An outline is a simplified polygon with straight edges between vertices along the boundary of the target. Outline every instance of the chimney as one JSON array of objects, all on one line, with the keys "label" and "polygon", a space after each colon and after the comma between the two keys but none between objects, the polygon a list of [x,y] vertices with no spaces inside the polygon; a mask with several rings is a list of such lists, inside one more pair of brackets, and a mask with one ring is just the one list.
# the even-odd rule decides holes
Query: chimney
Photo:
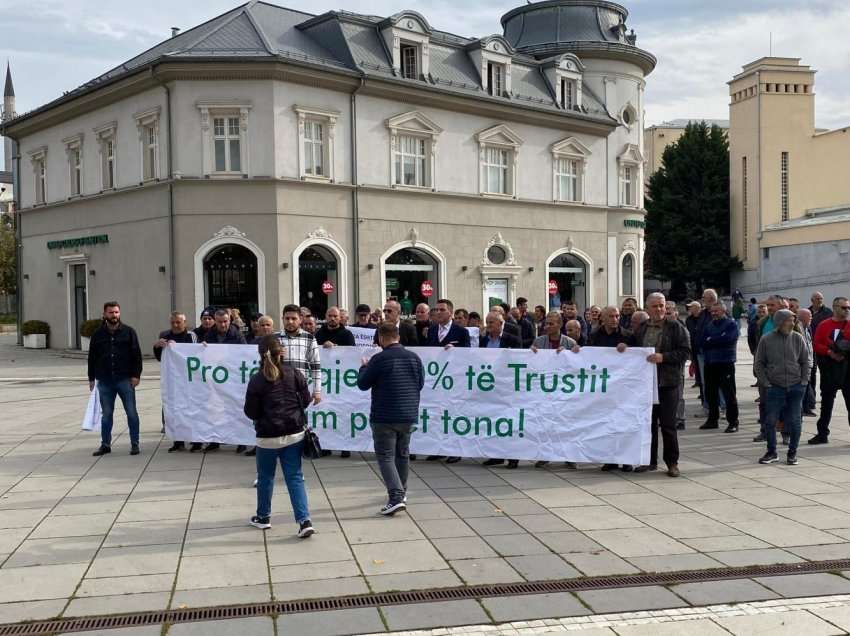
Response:
[{"label": "chimney", "polygon": [[171,27],[171,36],[172,38],[177,36],[180,32],[180,28],[178,27]]}]

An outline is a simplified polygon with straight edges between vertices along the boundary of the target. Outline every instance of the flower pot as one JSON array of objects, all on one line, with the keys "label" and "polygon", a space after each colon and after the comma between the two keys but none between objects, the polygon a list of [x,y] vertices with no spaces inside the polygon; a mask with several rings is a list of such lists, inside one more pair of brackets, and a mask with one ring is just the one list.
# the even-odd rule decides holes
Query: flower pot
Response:
[{"label": "flower pot", "polygon": [[35,349],[45,349],[47,346],[47,334],[32,334],[23,336],[24,348]]},{"label": "flower pot", "polygon": [[90,347],[90,339],[89,337],[81,336],[81,351],[86,352],[88,352]]}]

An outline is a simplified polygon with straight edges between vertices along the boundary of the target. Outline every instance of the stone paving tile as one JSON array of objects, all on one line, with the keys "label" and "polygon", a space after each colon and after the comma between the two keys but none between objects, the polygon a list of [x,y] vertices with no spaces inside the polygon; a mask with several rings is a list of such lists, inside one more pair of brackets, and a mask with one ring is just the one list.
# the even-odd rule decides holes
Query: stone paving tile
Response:
[{"label": "stone paving tile", "polygon": [[503,583],[521,582],[525,580],[522,576],[503,559],[497,557],[489,558],[457,560],[449,562],[452,568],[462,579],[468,585]]},{"label": "stone paving tile", "polygon": [[395,574],[405,572],[410,572],[445,569],[448,565],[431,543],[425,540],[378,544],[365,544],[351,547],[364,575]]},{"label": "stone paving tile", "polygon": [[530,534],[524,532],[523,534],[507,535],[492,535],[485,538],[488,544],[501,556],[521,556],[532,555],[551,554],[551,549],[539,541]]},{"label": "stone paving tile", "polygon": [[124,505],[126,501],[126,497],[122,495],[96,495],[92,496],[86,496],[66,497],[50,512],[51,516],[81,515],[105,513],[118,513]]},{"label": "stone paving tile", "polygon": [[275,583],[273,587],[275,600],[311,599],[346,596],[350,595],[367,594],[370,590],[365,579],[361,577],[353,577],[283,583]]},{"label": "stone paving tile", "polygon": [[583,602],[591,607],[595,613],[604,613],[630,611],[673,608],[685,606],[687,603],[665,588],[658,586],[649,586],[634,588],[620,588],[579,592],[578,595]]},{"label": "stone paving tile", "polygon": [[583,531],[602,529],[633,528],[643,527],[642,522],[612,506],[600,505],[598,506],[554,508],[550,511],[555,514],[577,529]]},{"label": "stone paving tile", "polygon": [[[728,632],[710,619],[698,619],[679,622],[663,623],[654,623],[639,625],[616,626],[617,636],[678,636],[686,632],[688,636],[728,636]],[[583,629],[580,633],[584,636],[585,633]]]},{"label": "stone paving tile", "polygon": [[680,541],[700,552],[721,552],[735,550],[742,550],[766,548],[770,548],[771,545],[759,539],[742,534],[736,534],[730,536],[695,538],[682,538]]},{"label": "stone paving tile", "polygon": [[816,505],[812,506],[805,506],[786,508],[776,508],[771,511],[776,514],[818,529],[825,530],[850,527],[850,513],[840,511],[821,505]]},{"label": "stone paving tile", "polygon": [[417,520],[417,524],[422,532],[430,539],[466,537],[476,536],[476,533],[463,521],[459,519],[437,519],[433,520]]},{"label": "stone paving tile", "polygon": [[353,556],[351,560],[310,564],[309,568],[299,565],[271,566],[271,582],[291,582],[305,580],[327,579],[341,577],[352,577],[362,574]]},{"label": "stone paving tile", "polygon": [[0,529],[19,528],[32,529],[50,512],[50,508],[36,508],[32,509],[12,510],[0,510]]},{"label": "stone paving tile", "polygon": [[63,613],[64,617],[86,616],[100,614],[109,614],[137,612],[166,609],[171,595],[170,592],[151,592],[149,593],[141,593],[77,598],[73,599]]},{"label": "stone paving tile", "polygon": [[183,556],[197,556],[221,554],[232,554],[248,552],[266,552],[264,532],[252,527],[243,527],[236,528],[220,528],[189,530],[186,534],[183,550]]},{"label": "stone paving tile", "polygon": [[100,514],[93,514],[66,516],[49,516],[40,523],[30,536],[34,539],[38,539],[96,535],[105,535],[115,520],[115,513],[102,513]]},{"label": "stone paving tile", "polygon": [[115,548],[104,548],[99,551],[93,562],[87,574],[87,578],[93,578],[170,573],[175,572],[180,555],[180,546],[176,544],[165,544],[167,545],[138,546]]},{"label": "stone paving tile", "polygon": [[232,555],[212,555],[192,557],[186,557],[182,559],[176,585],[177,589],[217,588],[235,586],[247,586],[268,583],[269,575],[266,554],[257,552]]},{"label": "stone paving tile", "polygon": [[844,634],[844,631],[831,625],[823,620],[806,611],[792,611],[773,614],[760,614],[752,616],[734,616],[713,619],[721,626],[736,636],[749,636],[756,633],[771,634],[771,636],[798,636],[802,634],[809,636],[827,636]]},{"label": "stone paving tile", "polygon": [[75,537],[51,539],[35,539],[24,541],[9,559],[5,562],[4,567],[9,568],[39,565],[51,565],[67,563],[87,563],[91,561],[100,547],[103,536],[84,536],[82,537]]},{"label": "stone paving tile", "polygon": [[535,534],[540,533],[573,531],[575,528],[557,516],[548,512],[545,514],[523,515],[513,515],[512,519],[527,531]]},{"label": "stone paving tile", "polygon": [[663,572],[682,571],[694,569],[707,569],[724,567],[719,561],[713,559],[706,555],[694,553],[695,554],[684,554],[638,557],[629,557],[628,561],[645,572]]},{"label": "stone paving tile", "polygon": [[491,499],[494,508],[514,518],[520,515],[536,515],[547,514],[548,510],[533,500],[528,498],[516,498],[512,499]]},{"label": "stone paving tile", "polygon": [[6,603],[34,600],[44,600],[62,598],[69,598],[81,580],[88,564],[64,564],[60,565],[51,565],[0,569],[0,587],[3,599]]},{"label": "stone paving tile", "polygon": [[174,519],[180,520],[186,518],[192,505],[192,500],[174,500],[176,501],[145,502],[127,503],[122,510],[116,521],[120,523],[127,522],[143,522]]},{"label": "stone paving tile", "polygon": [[815,561],[822,560],[833,560],[850,558],[850,543],[839,543],[835,544],[810,546],[791,547],[786,550],[805,559]]},{"label": "stone paving tile", "polygon": [[689,502],[689,507],[702,514],[716,520],[727,524],[739,522],[756,522],[774,519],[776,516],[755,505],[735,500],[725,500],[715,501],[706,501]]},{"label": "stone paving tile", "polygon": [[552,554],[547,555],[536,555],[507,557],[507,562],[527,580],[532,581],[577,578],[581,574],[574,568],[561,559]]},{"label": "stone paving tile", "polygon": [[538,534],[535,536],[553,551],[559,553],[584,553],[601,551],[605,549],[598,543],[592,540],[586,535],[580,532],[547,532]]},{"label": "stone paving tile", "polygon": [[503,516],[501,517],[491,517],[473,518],[465,519],[469,526],[473,528],[479,535],[483,536],[503,534],[515,534],[523,532],[522,528],[510,518]]},{"label": "stone paving tile", "polygon": [[360,634],[384,632],[384,626],[378,610],[374,608],[362,608],[327,612],[284,615],[277,617],[277,633],[281,635],[298,634],[321,636],[341,636],[349,634]]},{"label": "stone paving tile", "polygon": [[349,544],[374,543],[425,539],[425,537],[413,521],[408,517],[392,517],[371,519],[347,520],[340,522]]},{"label": "stone paving tile", "polygon": [[453,587],[461,586],[464,584],[452,569],[421,572],[413,572],[401,574],[367,576],[366,579],[373,592],[382,592]]},{"label": "stone paving tile", "polygon": [[716,521],[698,513],[690,512],[686,513],[644,515],[635,517],[641,522],[662,532],[676,539],[710,537],[740,534],[734,528]]},{"label": "stone paving tile", "polygon": [[273,529],[264,532],[257,532],[261,539],[265,533],[269,564],[273,566],[280,565],[292,565],[306,563],[315,563],[350,560],[352,556],[351,550],[344,536],[338,533],[324,533],[320,531],[308,540],[303,540],[292,534],[288,528],[283,536],[275,535]]},{"label": "stone paving tile", "polygon": [[604,505],[604,501],[584,491],[579,488],[566,486],[560,486],[558,487],[526,490],[526,495],[533,499],[546,508],[591,506]]},{"label": "stone paving tile", "polygon": [[795,563],[800,561],[799,557],[788,552],[777,548],[769,548],[765,549],[740,550],[730,551],[710,552],[706,555],[728,566],[765,565],[769,565],[783,563]]},{"label": "stone paving tile", "polygon": [[589,553],[569,553],[560,555],[563,559],[573,566],[586,576],[598,576],[636,573],[640,571],[631,564],[612,553],[606,550]]},{"label": "stone paving tile", "polygon": [[59,598],[54,600],[32,601],[10,602],[0,604],[0,623],[10,623],[27,621],[42,620],[54,618],[60,615],[67,602],[66,598]]},{"label": "stone paving tile", "polygon": [[83,580],[75,593],[75,597],[104,596],[123,594],[133,594],[151,592],[164,592],[169,591],[173,588],[175,573],[144,575],[98,578],[87,578]]},{"label": "stone paving tile", "polygon": [[271,600],[271,589],[268,583],[254,585],[238,586],[219,588],[194,589],[188,590],[175,590],[170,604],[170,608],[201,607],[207,607],[245,603],[252,603],[267,602]]},{"label": "stone paving tile", "polygon": [[780,598],[779,595],[750,579],[738,579],[734,580],[698,582],[671,586],[670,590],[693,605],[711,605],[773,599]]},{"label": "stone paving tile", "polygon": [[190,623],[179,623],[171,626],[168,632],[169,636],[232,636],[236,634],[243,636],[272,636],[276,633],[273,619],[268,617],[252,617],[247,618],[217,621],[209,621]]},{"label": "stone paving tile", "polygon": [[148,626],[144,626],[104,630],[91,630],[83,632],[62,632],[62,636],[159,636],[162,631],[162,625],[152,625]]},{"label": "stone paving tile", "polygon": [[834,607],[828,607],[817,609],[809,609],[810,612],[844,630],[850,632],[850,606],[846,605]]},{"label": "stone paving tile", "polygon": [[186,522],[183,518],[178,520],[162,520],[146,522],[115,523],[106,537],[103,547],[116,547],[167,544],[172,543],[182,543],[186,532]]},{"label": "stone paving tile", "polygon": [[450,506],[444,503],[431,503],[415,504],[412,502],[407,511],[409,516],[417,521],[434,520],[455,520],[460,518]]},{"label": "stone paving tile", "polygon": [[676,502],[702,501],[713,500],[728,499],[728,495],[718,490],[701,485],[690,480],[683,481],[669,480],[664,481],[654,481],[642,484],[643,488],[653,492]]},{"label": "stone paving tile", "polygon": [[772,590],[785,597],[799,597],[833,595],[850,593],[850,581],[838,575],[826,573],[812,573],[795,575],[764,577],[754,579],[760,584]]},{"label": "stone paving tile", "polygon": [[694,553],[693,549],[651,528],[642,528],[607,530],[597,530],[587,532],[588,536],[613,552],[625,558],[643,556],[657,556],[675,554]]},{"label": "stone paving tile", "polygon": [[772,519],[761,521],[739,522],[730,522],[736,529],[779,547],[804,546],[819,544],[828,544],[836,542],[836,537],[826,532],[774,515]]},{"label": "stone paving tile", "polygon": [[579,602],[574,595],[567,593],[551,593],[509,597],[487,598],[482,599],[482,603],[495,622],[520,621],[534,619],[585,615],[590,614],[590,610]]},{"label": "stone paving tile", "polygon": [[[499,556],[485,540],[479,537],[463,537],[459,538],[433,539],[432,542],[445,559],[451,560],[458,559],[494,557]],[[509,537],[518,535],[495,535]]]},{"label": "stone paving tile", "polygon": [[689,510],[671,500],[657,494],[649,493],[613,495],[606,495],[599,497],[609,504],[628,514],[633,515],[645,514],[649,513],[654,514],[670,514],[685,513]]},{"label": "stone paving tile", "polygon": [[490,621],[479,603],[469,600],[460,601],[440,602],[423,604],[388,606],[381,609],[391,630],[417,629],[458,625],[478,624]]}]

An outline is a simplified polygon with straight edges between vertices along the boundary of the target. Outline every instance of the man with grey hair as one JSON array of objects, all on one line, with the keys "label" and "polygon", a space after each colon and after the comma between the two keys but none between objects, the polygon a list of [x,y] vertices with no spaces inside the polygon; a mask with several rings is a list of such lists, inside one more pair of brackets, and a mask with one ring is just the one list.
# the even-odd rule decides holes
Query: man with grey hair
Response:
[{"label": "man with grey hair", "polygon": [[778,459],[776,448],[776,424],[780,417],[784,418],[784,430],[789,436],[787,464],[797,465],[796,457],[801,431],[801,417],[802,401],[810,374],[812,362],[811,354],[803,336],[794,330],[794,313],[781,308],[774,313],[774,331],[764,336],[759,343],[754,362],[754,372],[766,394],[764,432],[767,443],[767,452],[758,461],[762,464],[775,463]]},{"label": "man with grey hair", "polygon": [[560,311],[551,311],[547,313],[544,322],[544,333],[540,336],[534,339],[530,348],[535,353],[541,349],[554,349],[560,352],[566,349],[572,350],[578,346],[575,340],[568,336],[561,333],[562,321],[562,316]]},{"label": "man with grey hair", "polygon": [[666,300],[663,294],[653,293],[648,296],[645,304],[649,319],[638,328],[634,334],[634,346],[650,348],[656,351],[646,358],[649,363],[657,365],[658,403],[652,408],[652,439],[650,465],[638,467],[634,472],[643,472],[657,469],[658,443],[658,430],[660,427],[663,440],[663,458],[668,468],[667,473],[669,477],[677,477],[681,474],[678,466],[679,452],[676,425],[676,411],[678,403],[679,385],[683,380],[683,366],[690,356],[690,342],[687,330],[680,321],[667,320],[665,316]]},{"label": "man with grey hair", "polygon": [[649,315],[646,311],[640,310],[632,313],[630,320],[630,330],[633,334],[636,333],[639,328],[649,320]]},{"label": "man with grey hair", "polygon": [[[705,356],[701,348],[702,338],[703,332],[708,324],[712,321],[711,309],[714,304],[718,302],[718,293],[713,289],[707,288],[703,291],[702,298],[702,312],[697,321],[695,338],[692,339],[691,343],[699,371],[700,379],[705,385]],[[706,393],[703,386],[703,393],[702,405],[705,412],[709,412],[709,406]],[[721,394],[720,399],[720,408],[725,410],[725,399]]]}]

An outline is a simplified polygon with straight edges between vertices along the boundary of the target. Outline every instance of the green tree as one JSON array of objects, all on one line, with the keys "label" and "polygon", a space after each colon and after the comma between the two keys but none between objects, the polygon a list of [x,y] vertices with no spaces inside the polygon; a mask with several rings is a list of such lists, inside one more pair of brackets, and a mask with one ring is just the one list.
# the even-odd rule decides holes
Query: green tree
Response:
[{"label": "green tree", "polygon": [[16,289],[15,230],[10,218],[5,214],[0,217],[0,294],[16,294]]},{"label": "green tree", "polygon": [[647,270],[653,277],[671,281],[671,292],[674,297],[683,295],[688,283],[692,283],[699,291],[708,286],[729,289],[729,271],[742,266],[737,257],[730,257],[729,155],[726,135],[720,128],[699,122],[689,124],[680,139],[666,148],[662,157],[664,165],[649,178],[646,205]]}]

